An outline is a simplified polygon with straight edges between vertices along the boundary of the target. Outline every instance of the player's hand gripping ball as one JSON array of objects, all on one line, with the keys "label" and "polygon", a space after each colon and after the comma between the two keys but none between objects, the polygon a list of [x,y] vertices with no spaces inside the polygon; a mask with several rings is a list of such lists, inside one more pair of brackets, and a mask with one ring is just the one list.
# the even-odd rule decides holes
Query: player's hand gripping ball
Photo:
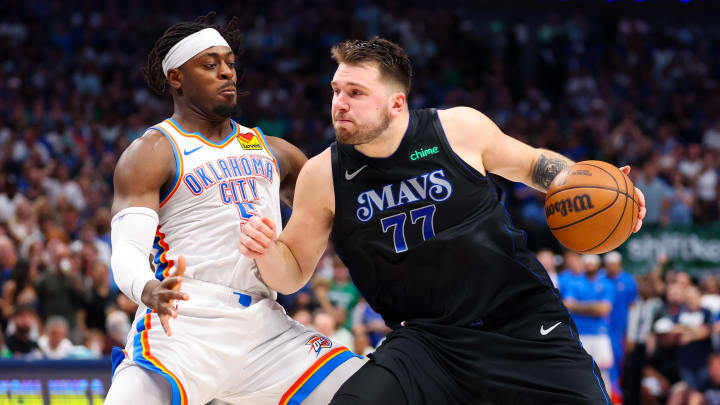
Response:
[{"label": "player's hand gripping ball", "polygon": [[626,241],[636,227],[639,216],[640,199],[631,180],[616,167],[605,162],[589,160],[577,163],[558,174],[549,187],[546,195],[545,210],[547,222],[554,236],[567,248],[584,254],[597,254],[611,251]]}]

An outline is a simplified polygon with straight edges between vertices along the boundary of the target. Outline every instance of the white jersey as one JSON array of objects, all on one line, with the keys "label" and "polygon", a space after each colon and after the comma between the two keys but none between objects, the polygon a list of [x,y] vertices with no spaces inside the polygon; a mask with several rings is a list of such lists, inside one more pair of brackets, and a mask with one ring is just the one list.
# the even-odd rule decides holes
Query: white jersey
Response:
[{"label": "white jersey", "polygon": [[150,128],[161,131],[172,143],[176,162],[176,174],[171,189],[160,197],[159,224],[154,242],[153,256],[157,279],[173,274],[177,257],[184,254],[187,265],[184,277],[220,285],[272,298],[277,294],[262,282],[254,260],[244,256],[238,250],[240,228],[251,216],[256,215],[273,219],[280,233],[281,221],[279,197],[280,176],[278,164],[259,128],[246,128],[231,120],[232,132],[220,143],[211,142],[198,132],[188,133],[173,119],[168,119]]}]

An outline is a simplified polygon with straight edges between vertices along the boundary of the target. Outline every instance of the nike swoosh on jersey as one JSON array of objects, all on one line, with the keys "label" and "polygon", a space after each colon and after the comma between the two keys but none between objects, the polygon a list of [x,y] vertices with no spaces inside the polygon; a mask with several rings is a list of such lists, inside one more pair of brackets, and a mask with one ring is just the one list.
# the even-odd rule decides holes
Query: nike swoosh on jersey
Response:
[{"label": "nike swoosh on jersey", "polygon": [[200,146],[189,151],[184,149],[183,154],[186,155],[186,156],[191,154],[203,147],[203,145]]},{"label": "nike swoosh on jersey", "polygon": [[552,331],[563,322],[557,322],[556,324],[547,329],[544,328],[544,325],[541,325],[540,332],[540,334],[544,336],[548,334]]},{"label": "nike swoosh on jersey", "polygon": [[365,168],[368,166],[366,164],[355,171],[351,173],[349,173],[346,169],[345,175],[345,179],[348,181],[352,180],[355,177]]}]

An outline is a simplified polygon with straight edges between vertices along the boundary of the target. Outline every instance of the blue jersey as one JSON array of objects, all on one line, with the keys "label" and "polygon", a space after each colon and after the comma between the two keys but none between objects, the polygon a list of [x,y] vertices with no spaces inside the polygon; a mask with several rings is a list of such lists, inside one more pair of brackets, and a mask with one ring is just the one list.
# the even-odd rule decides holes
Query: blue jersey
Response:
[{"label": "blue jersey", "polygon": [[585,276],[581,274],[580,275],[576,274],[570,269],[566,269],[558,275],[558,285],[557,287],[560,293],[563,298],[565,297],[565,292],[568,287],[575,282],[582,279]]},{"label": "blue jersey", "polygon": [[[613,287],[606,277],[598,273],[592,281],[585,274],[567,285],[564,297],[566,299],[573,299],[581,303],[585,303],[605,301],[612,304],[613,300]],[[602,317],[590,316],[572,313],[572,317],[576,324],[579,333],[589,335],[608,334],[608,316]]]},{"label": "blue jersey", "polygon": [[609,327],[611,330],[624,333],[627,327],[629,307],[637,298],[637,285],[633,276],[624,272],[620,272],[615,278],[607,277],[607,280],[613,285],[613,297],[612,310],[610,314]]}]

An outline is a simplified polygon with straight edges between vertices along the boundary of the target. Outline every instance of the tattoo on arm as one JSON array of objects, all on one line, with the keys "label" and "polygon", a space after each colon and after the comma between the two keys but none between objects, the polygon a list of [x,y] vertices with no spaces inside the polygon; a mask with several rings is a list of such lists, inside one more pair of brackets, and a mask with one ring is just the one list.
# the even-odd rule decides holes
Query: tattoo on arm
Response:
[{"label": "tattoo on arm", "polygon": [[568,161],[564,159],[556,157],[547,157],[543,154],[541,154],[535,164],[532,175],[532,181],[539,187],[546,191],[553,180],[561,170],[569,166]]}]

